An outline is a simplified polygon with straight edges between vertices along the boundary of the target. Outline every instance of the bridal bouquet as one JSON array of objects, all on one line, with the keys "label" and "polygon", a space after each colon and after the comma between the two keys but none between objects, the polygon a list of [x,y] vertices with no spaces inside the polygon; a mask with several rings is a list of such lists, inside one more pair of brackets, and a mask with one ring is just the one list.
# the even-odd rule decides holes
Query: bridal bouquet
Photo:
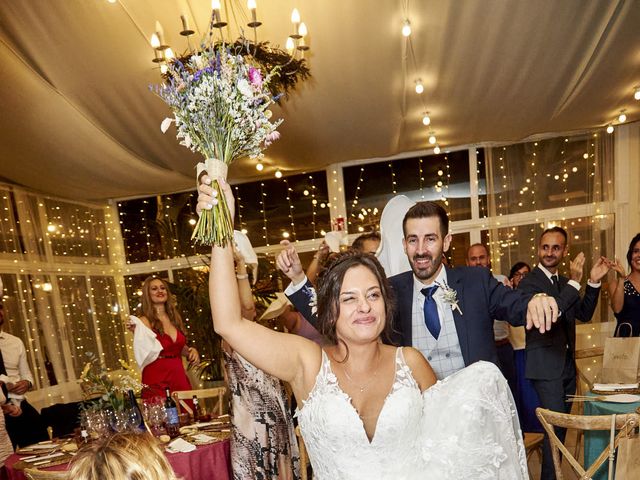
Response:
[{"label": "bridal bouquet", "polygon": [[207,161],[198,165],[198,171],[205,170],[213,181],[212,186],[217,193],[218,202],[212,209],[203,211],[191,237],[201,244],[223,246],[233,238],[232,222],[227,204],[216,177],[226,178],[228,165],[241,157],[261,158],[263,149],[279,138],[277,129],[283,120],[271,121],[272,113],[269,109],[277,99],[272,96],[268,87],[273,76],[277,74],[276,69],[264,74],[257,63],[252,64],[251,57],[238,54],[228,45],[207,46],[187,59],[175,59],[169,63],[165,83],[155,87],[155,91],[169,106],[174,114],[173,118],[167,118],[162,122],[161,129],[165,133],[171,124],[175,123],[180,144],[203,155]]}]

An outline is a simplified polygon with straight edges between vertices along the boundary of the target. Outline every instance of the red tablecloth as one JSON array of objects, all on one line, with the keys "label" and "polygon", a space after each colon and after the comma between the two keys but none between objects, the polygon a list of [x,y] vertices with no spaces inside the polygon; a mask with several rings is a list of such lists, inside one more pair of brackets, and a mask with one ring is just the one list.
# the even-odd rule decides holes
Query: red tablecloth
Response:
[{"label": "red tablecloth", "polygon": [[[198,447],[195,451],[188,453],[166,453],[169,462],[178,477],[184,480],[231,480],[230,467],[230,440],[223,441]],[[5,462],[9,480],[27,480],[22,470],[17,470],[12,468],[14,464],[20,460],[20,456],[16,454],[12,454]],[[62,470],[66,470],[68,464],[64,464],[47,468],[48,471]]]}]

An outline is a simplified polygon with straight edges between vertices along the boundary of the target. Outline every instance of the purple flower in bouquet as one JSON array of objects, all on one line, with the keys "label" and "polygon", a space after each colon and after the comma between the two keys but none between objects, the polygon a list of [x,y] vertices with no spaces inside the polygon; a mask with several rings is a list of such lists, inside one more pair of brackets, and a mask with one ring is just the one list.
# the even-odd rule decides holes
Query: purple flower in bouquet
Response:
[{"label": "purple flower in bouquet", "polygon": [[266,135],[264,142],[265,146],[269,146],[269,145],[280,138],[280,134],[278,131],[274,131]]},{"label": "purple flower in bouquet", "polygon": [[249,79],[251,84],[255,87],[260,88],[262,85],[263,81],[262,76],[259,69],[258,69],[254,67],[250,67],[248,71]]}]

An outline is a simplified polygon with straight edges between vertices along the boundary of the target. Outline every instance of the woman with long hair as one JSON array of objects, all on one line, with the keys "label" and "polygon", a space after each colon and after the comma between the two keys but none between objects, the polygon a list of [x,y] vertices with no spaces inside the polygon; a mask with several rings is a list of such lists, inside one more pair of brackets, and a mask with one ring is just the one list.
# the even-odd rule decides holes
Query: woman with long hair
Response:
[{"label": "woman with long hair", "polygon": [[[609,283],[609,291],[611,302],[611,306],[617,321],[616,334],[620,336],[640,336],[640,232],[633,237],[630,243],[627,253],[626,258],[631,270],[627,276],[626,271],[619,260],[612,262],[611,267],[616,273],[616,281]],[[631,324],[631,332],[627,326],[620,326],[624,323]]]},{"label": "woman with long hair", "polygon": [[142,398],[151,398],[165,395],[166,386],[172,391],[188,390],[192,389],[183,366],[182,357],[186,357],[190,364],[196,364],[199,359],[198,351],[193,347],[187,346],[184,324],[170,293],[168,285],[164,280],[156,277],[148,277],[144,282],[142,288],[142,300],[140,320],[155,333],[158,341],[163,348],[157,359],[143,368],[142,373],[142,382],[145,386],[142,393]]},{"label": "woman with long hair", "polygon": [[[438,383],[431,367],[419,351],[411,347],[397,348],[380,341],[392,330],[393,296],[384,271],[373,255],[350,253],[339,256],[319,280],[317,300],[319,327],[330,343],[323,346],[301,337],[274,331],[242,318],[231,245],[212,247],[209,291],[214,328],[234,349],[254,365],[290,384],[298,404],[297,416],[316,479],[343,479],[506,478],[518,480],[527,478],[526,458],[508,386],[497,368],[486,362],[479,362]],[[211,208],[216,201],[207,176],[199,188],[198,209]],[[228,183],[219,178],[232,218],[234,213],[234,200]]]}]

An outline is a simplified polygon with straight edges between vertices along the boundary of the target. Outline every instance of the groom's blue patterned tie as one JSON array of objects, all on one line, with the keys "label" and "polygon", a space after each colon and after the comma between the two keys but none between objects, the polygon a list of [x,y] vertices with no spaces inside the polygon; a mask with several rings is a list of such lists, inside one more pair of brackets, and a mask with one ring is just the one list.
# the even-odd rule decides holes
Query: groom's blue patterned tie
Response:
[{"label": "groom's blue patterned tie", "polygon": [[421,290],[421,293],[425,296],[425,300],[423,308],[426,327],[435,339],[437,340],[441,330],[441,326],[436,302],[433,298],[433,295],[439,286],[435,285],[430,287],[426,287]]}]

